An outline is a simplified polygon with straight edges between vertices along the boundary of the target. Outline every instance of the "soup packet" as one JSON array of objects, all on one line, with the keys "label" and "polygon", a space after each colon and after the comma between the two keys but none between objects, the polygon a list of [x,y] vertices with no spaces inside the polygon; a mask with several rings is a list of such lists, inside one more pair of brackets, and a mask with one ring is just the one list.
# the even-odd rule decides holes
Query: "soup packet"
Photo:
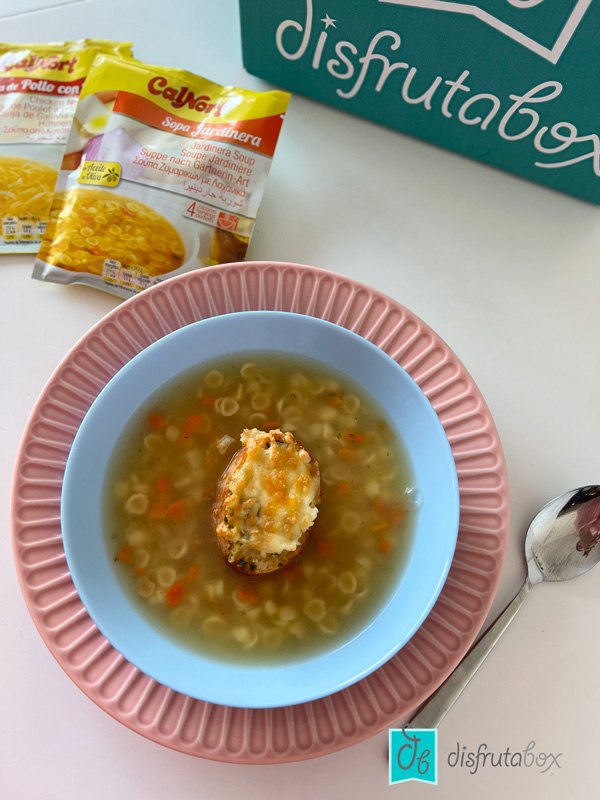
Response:
[{"label": "soup packet", "polygon": [[78,97],[89,68],[99,52],[131,55],[131,44],[98,40],[82,40],[47,44],[0,44],[0,253],[17,252],[37,252],[47,223],[52,196]]},{"label": "soup packet", "polygon": [[290,95],[279,91],[257,92],[217,84],[180,69],[149,65],[130,59],[100,54],[91,69],[77,107],[53,201],[50,222],[34,268],[33,278],[61,283],[82,283],[127,297],[169,277],[200,267],[244,259]]}]

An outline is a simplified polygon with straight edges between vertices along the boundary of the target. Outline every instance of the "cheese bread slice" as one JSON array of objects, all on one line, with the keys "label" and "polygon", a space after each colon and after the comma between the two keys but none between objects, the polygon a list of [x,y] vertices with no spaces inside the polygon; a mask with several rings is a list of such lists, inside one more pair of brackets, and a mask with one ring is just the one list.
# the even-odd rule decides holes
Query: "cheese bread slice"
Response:
[{"label": "cheese bread slice", "polygon": [[317,516],[320,497],[320,477],[318,463],[296,440],[292,433],[273,430],[266,432],[255,429],[245,429],[240,437],[243,446],[233,457],[221,479],[213,512],[213,518],[218,545],[230,566],[237,571],[249,574],[266,574],[279,569],[298,556],[304,545],[307,535]]}]

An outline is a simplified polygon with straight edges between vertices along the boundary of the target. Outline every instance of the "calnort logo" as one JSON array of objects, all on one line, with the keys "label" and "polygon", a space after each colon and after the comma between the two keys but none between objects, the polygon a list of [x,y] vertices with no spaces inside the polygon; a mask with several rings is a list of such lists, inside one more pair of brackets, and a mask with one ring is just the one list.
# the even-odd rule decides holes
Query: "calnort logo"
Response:
[{"label": "calnort logo", "polygon": [[25,58],[2,67],[3,71],[8,72],[12,70],[21,70],[29,72],[37,70],[48,70],[63,71],[72,74],[78,59],[75,55],[70,59],[62,59],[58,56],[49,56],[47,57],[32,55]]},{"label": "calnort logo", "polygon": [[168,101],[174,109],[181,109],[185,107],[195,111],[211,113],[215,116],[219,116],[221,107],[219,104],[210,102],[210,97],[206,95],[196,95],[189,87],[185,86],[175,87],[170,85],[167,79],[162,76],[155,76],[148,83],[148,91],[155,96],[161,96]]},{"label": "calnort logo", "polygon": [[[478,0],[472,3],[456,2],[449,0],[378,0],[382,3],[415,7],[437,11],[472,16],[552,63],[556,64],[573,36],[592,0],[565,0],[561,3],[553,3],[546,0]],[[540,41],[536,36],[535,28],[538,21],[540,9],[544,11],[544,19],[556,30],[551,43]],[[528,21],[526,12],[538,8],[537,20],[531,14]],[[564,5],[571,9],[568,19],[563,23],[565,10]],[[514,22],[515,10],[522,12],[518,21]]]}]

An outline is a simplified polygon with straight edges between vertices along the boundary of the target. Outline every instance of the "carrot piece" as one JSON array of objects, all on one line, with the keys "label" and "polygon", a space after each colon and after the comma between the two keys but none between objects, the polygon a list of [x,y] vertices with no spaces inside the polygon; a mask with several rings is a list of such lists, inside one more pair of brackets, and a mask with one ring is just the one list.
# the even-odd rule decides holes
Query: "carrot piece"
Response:
[{"label": "carrot piece", "polygon": [[176,521],[182,521],[187,517],[189,509],[188,504],[186,500],[180,500],[172,503],[167,506],[167,512],[169,517]]},{"label": "carrot piece", "polygon": [[133,559],[133,553],[132,549],[129,545],[125,544],[119,550],[116,557],[119,562],[123,563],[128,564],[132,563]]},{"label": "carrot piece", "polygon": [[338,495],[344,495],[350,493],[350,484],[346,481],[340,481],[336,486],[335,493]]},{"label": "carrot piece", "polygon": [[384,502],[382,501],[380,497],[377,497],[374,502],[374,510],[377,515],[381,516],[385,516],[386,511],[386,507]]},{"label": "carrot piece", "polygon": [[188,437],[196,433],[203,433],[208,427],[206,415],[202,414],[188,416],[183,425],[182,433],[184,437]]},{"label": "carrot piece", "polygon": [[326,402],[332,407],[337,408],[341,407],[342,403],[342,398],[341,394],[337,393],[332,393],[327,396]]},{"label": "carrot piece", "polygon": [[387,524],[396,524],[404,521],[406,514],[406,510],[404,506],[400,504],[386,504],[379,498],[377,498],[374,503],[374,509],[376,514],[386,520]]},{"label": "carrot piece", "polygon": [[326,557],[333,556],[336,550],[335,543],[330,540],[322,539],[317,544],[317,548],[319,555]]},{"label": "carrot piece", "polygon": [[186,588],[184,582],[180,580],[171,585],[167,590],[166,595],[166,602],[169,607],[174,607],[183,601],[186,593]]},{"label": "carrot piece", "polygon": [[148,512],[148,518],[151,520],[155,520],[162,519],[166,517],[168,512],[168,507],[164,502],[156,501],[150,505]]},{"label": "carrot piece", "polygon": [[347,448],[340,448],[338,455],[343,461],[348,461],[356,459],[356,453],[353,449]]},{"label": "carrot piece", "polygon": [[168,491],[170,487],[170,480],[164,477],[160,477],[156,479],[155,484],[156,491],[159,493],[164,493]]},{"label": "carrot piece", "polygon": [[386,555],[390,553],[392,549],[392,544],[391,540],[387,537],[381,537],[378,541],[378,549],[382,554]]},{"label": "carrot piece", "polygon": [[368,435],[352,432],[345,432],[343,435],[344,441],[350,444],[360,444],[365,443],[368,439]]},{"label": "carrot piece", "polygon": [[140,576],[142,576],[146,575],[146,569],[142,567],[135,567],[133,571],[134,571],[134,573]]},{"label": "carrot piece", "polygon": [[406,514],[406,508],[399,504],[394,504],[389,507],[388,513],[388,517],[391,523],[400,523],[404,521]]},{"label": "carrot piece", "polygon": [[198,578],[199,572],[198,566],[195,563],[189,566],[187,573],[187,581],[190,583],[194,582]]},{"label": "carrot piece", "polygon": [[257,603],[260,601],[260,597],[259,593],[255,590],[250,588],[244,587],[239,587],[236,593],[238,598],[240,602],[251,603]]},{"label": "carrot piece", "polygon": [[123,563],[131,563],[133,559],[133,551],[129,545],[125,544],[120,549],[117,554],[117,560]]},{"label": "carrot piece", "polygon": [[201,403],[206,407],[210,407],[214,406],[215,401],[215,397],[211,395],[209,395],[203,394],[201,398]]},{"label": "carrot piece", "polygon": [[166,420],[163,414],[156,413],[150,413],[148,416],[148,424],[151,429],[159,431],[163,430],[166,424]]},{"label": "carrot piece", "polygon": [[387,520],[382,520],[382,521],[376,524],[372,527],[373,532],[378,532],[386,529],[390,526]]}]

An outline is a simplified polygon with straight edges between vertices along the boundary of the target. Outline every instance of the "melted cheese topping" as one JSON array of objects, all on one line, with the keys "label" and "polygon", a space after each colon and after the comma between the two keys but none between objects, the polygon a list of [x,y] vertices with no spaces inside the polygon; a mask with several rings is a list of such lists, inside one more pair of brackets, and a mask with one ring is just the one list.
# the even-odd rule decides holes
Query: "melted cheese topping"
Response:
[{"label": "melted cheese topping", "polygon": [[245,448],[243,460],[231,477],[224,505],[224,516],[227,529],[226,538],[262,555],[276,554],[296,550],[303,535],[313,524],[318,512],[316,504],[320,488],[318,470],[307,451],[297,443],[292,434],[278,431],[264,432],[253,429],[242,432],[241,441]]}]

